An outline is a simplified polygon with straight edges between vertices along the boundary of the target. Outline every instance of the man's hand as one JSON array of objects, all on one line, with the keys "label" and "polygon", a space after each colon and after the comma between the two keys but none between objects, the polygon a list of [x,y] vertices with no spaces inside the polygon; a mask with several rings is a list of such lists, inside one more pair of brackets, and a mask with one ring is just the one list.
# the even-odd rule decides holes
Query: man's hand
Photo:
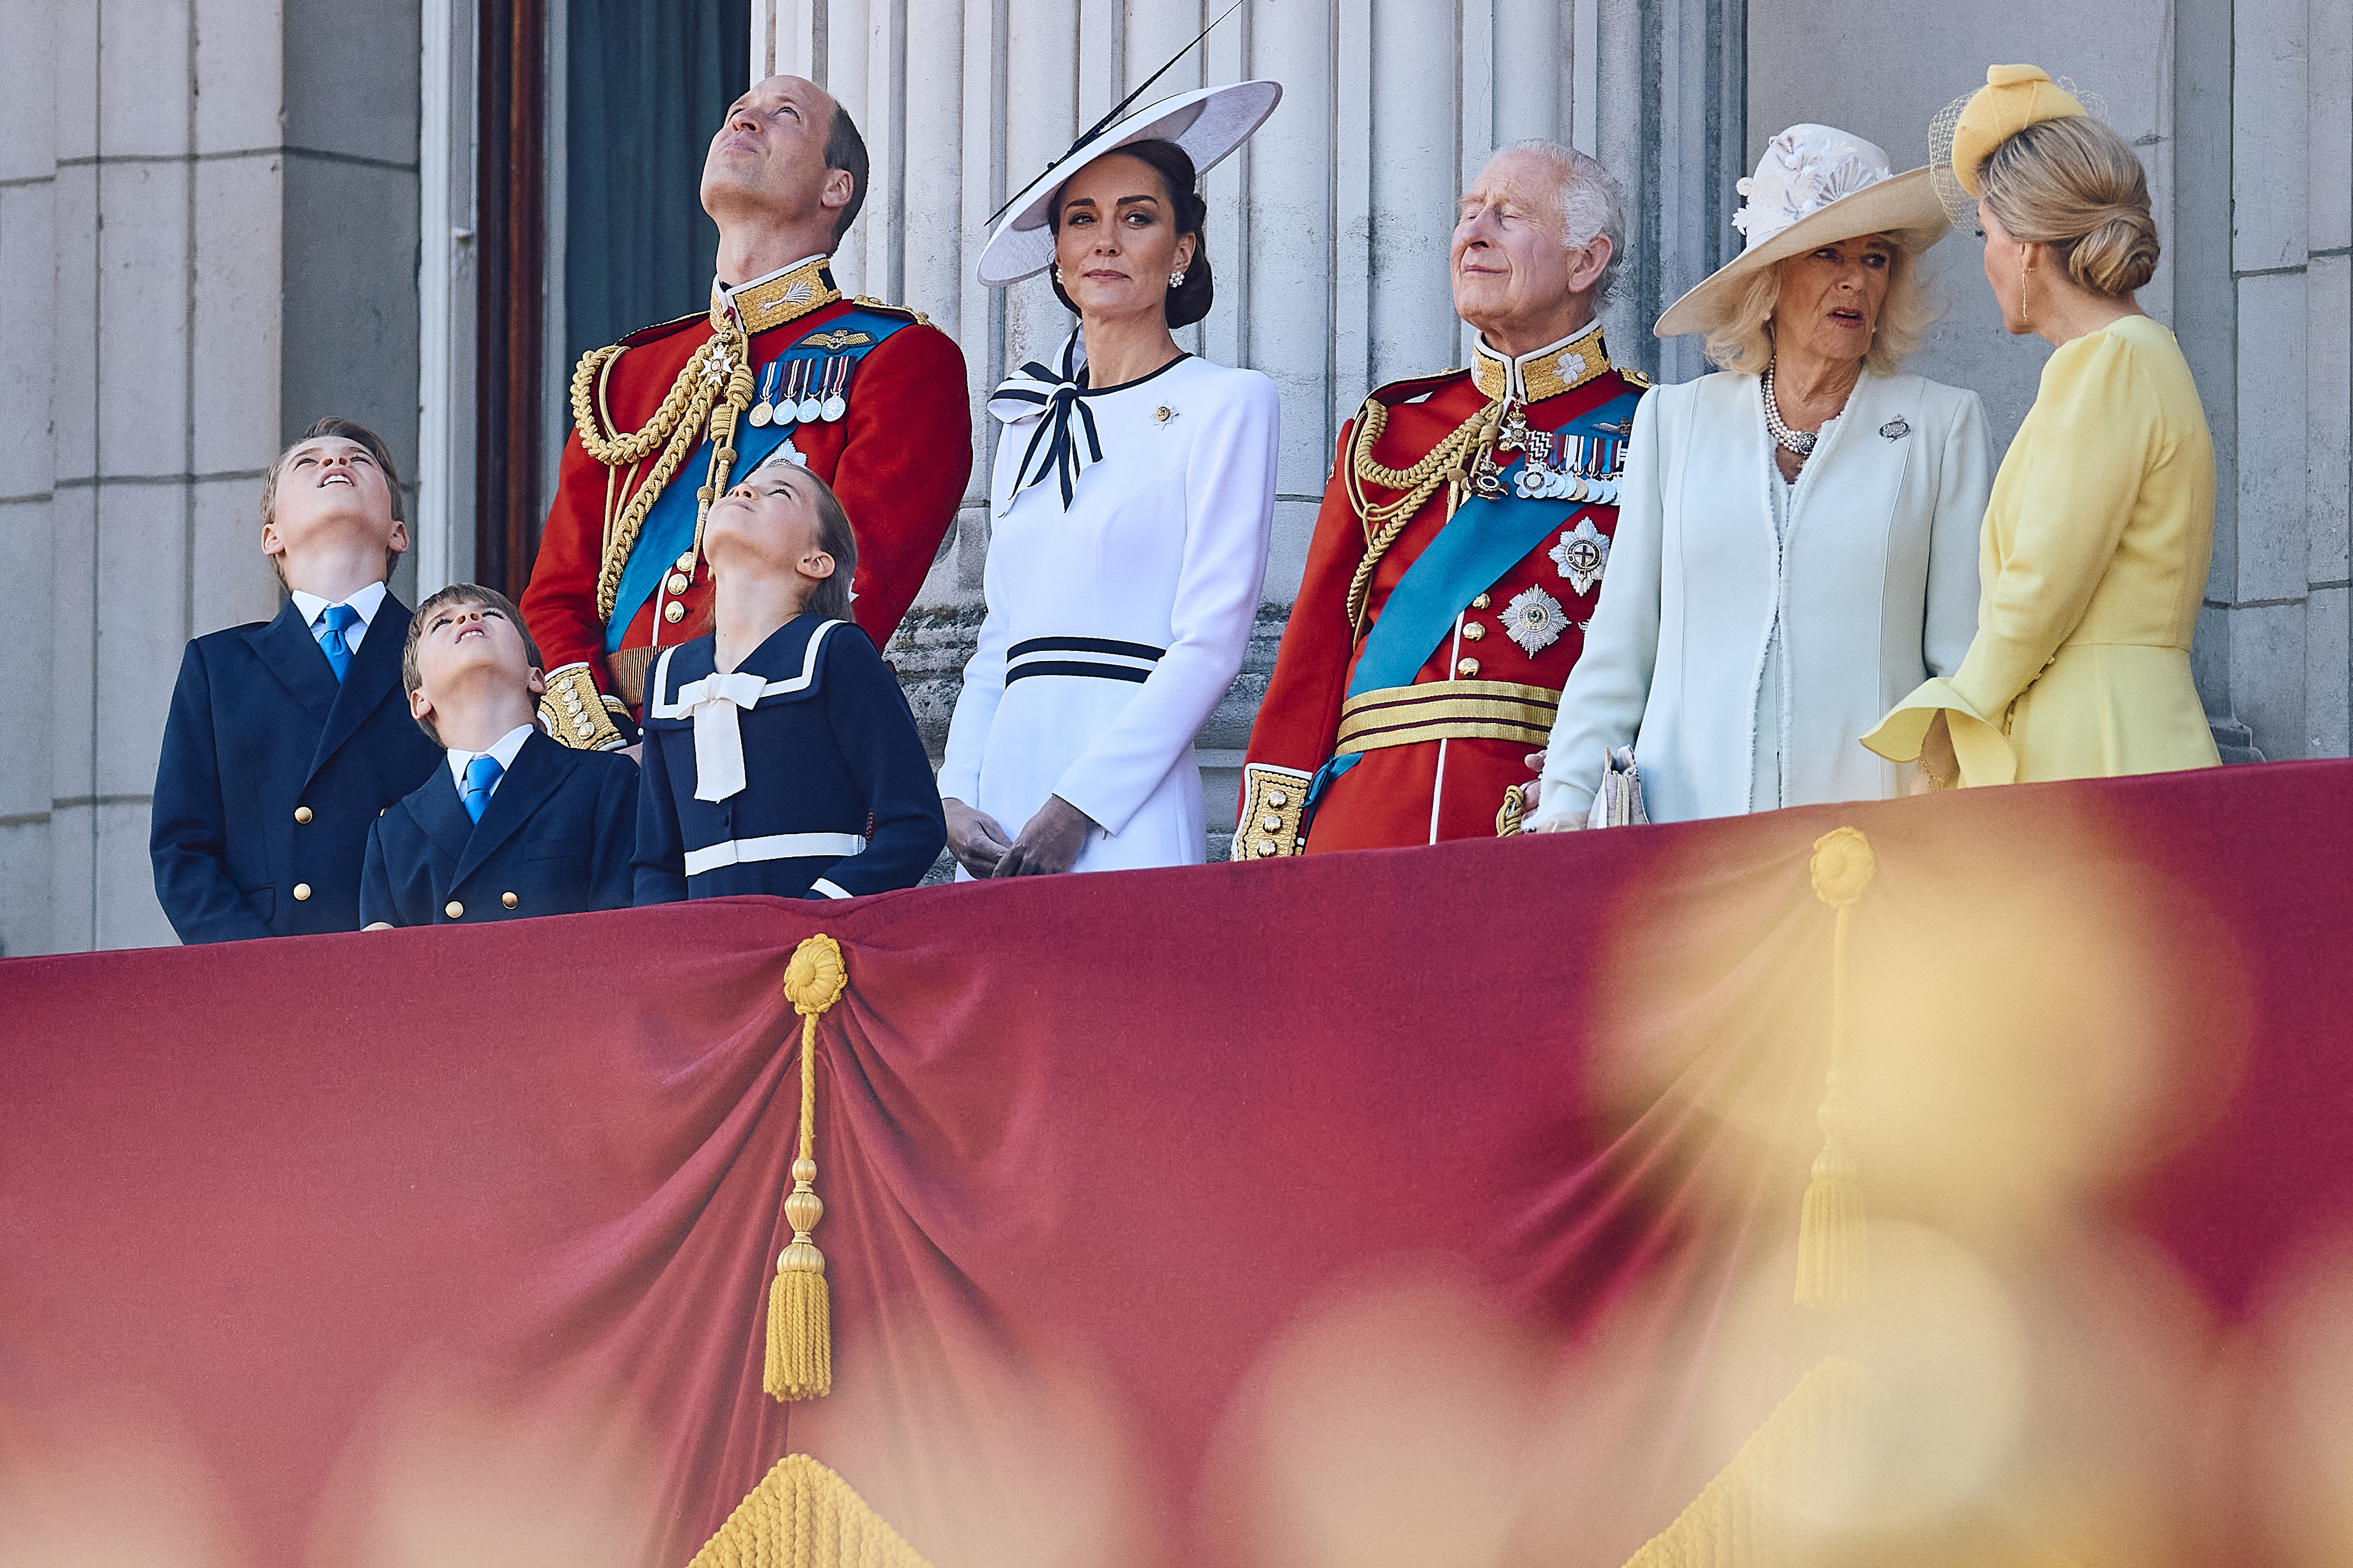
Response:
[{"label": "man's hand", "polygon": [[974,879],[986,879],[995,874],[1003,857],[1011,846],[1003,827],[993,818],[955,797],[944,797],[942,803],[949,850],[961,867]]},{"label": "man's hand", "polygon": [[1050,795],[1047,802],[1024,827],[1018,837],[997,862],[993,875],[998,877],[1062,873],[1069,870],[1082,849],[1088,832],[1097,826],[1086,815],[1058,795]]},{"label": "man's hand", "polygon": [[[1525,805],[1522,832],[1530,833],[1583,830],[1589,826],[1587,813],[1578,812],[1560,820],[1544,820],[1538,807],[1540,777],[1522,785]],[[1546,752],[1540,751],[1526,753],[1523,762],[1532,772],[1540,775],[1547,755]]]}]

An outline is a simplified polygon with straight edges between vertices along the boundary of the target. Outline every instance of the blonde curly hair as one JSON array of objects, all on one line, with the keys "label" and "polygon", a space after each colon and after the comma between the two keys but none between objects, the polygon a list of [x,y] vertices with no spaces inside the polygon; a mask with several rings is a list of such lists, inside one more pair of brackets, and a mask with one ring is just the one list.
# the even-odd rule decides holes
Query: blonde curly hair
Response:
[{"label": "blonde curly hair", "polygon": [[[1884,236],[1866,236],[1888,240],[1893,251],[1888,289],[1878,314],[1865,365],[1873,374],[1896,374],[1944,313],[1945,305],[1931,293],[1921,275],[1922,257]],[[1718,322],[1706,330],[1703,350],[1710,362],[1735,374],[1761,374],[1773,359],[1772,321],[1781,289],[1781,268],[1801,258],[1791,257],[1757,272],[1736,293]]]}]

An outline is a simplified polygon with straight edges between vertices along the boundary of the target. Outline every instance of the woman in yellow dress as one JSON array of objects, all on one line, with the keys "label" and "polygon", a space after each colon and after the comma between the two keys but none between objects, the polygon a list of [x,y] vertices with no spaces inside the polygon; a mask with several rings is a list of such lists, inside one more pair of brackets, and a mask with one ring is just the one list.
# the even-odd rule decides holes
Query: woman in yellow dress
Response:
[{"label": "woman in yellow dress", "polygon": [[2216,479],[2211,437],[2189,370],[2172,334],[2139,310],[2133,294],[2154,272],[2159,251],[2144,170],[2128,144],[2033,66],[1995,66],[1953,124],[1949,174],[1977,203],[1988,277],[2010,333],[2036,332],[2053,344],[2034,404],[2000,466],[1981,533],[1978,629],[1957,671],[1918,687],[1862,743],[1892,761],[1921,763],[1913,789],[2150,773],[2218,764],[2220,759],[2193,681],[2189,652],[2211,557]]}]

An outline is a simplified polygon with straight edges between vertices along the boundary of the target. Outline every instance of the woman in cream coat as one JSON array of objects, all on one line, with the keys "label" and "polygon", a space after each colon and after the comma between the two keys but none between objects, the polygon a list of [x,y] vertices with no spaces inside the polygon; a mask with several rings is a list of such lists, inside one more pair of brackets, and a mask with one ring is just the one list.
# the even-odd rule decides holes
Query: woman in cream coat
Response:
[{"label": "woman in cream coat", "polygon": [[1990,481],[1988,434],[1978,395],[1897,371],[1932,318],[1917,276],[1921,256],[1948,227],[1926,170],[1894,177],[1880,149],[1826,126],[1799,125],[1775,138],[1744,192],[1745,252],[1672,307],[1655,328],[1661,337],[1702,330],[1723,373],[1650,392],[1636,413],[1601,597],[1549,740],[1531,831],[1582,827],[1608,752],[1632,746],[1651,821],[1675,821],[1900,794],[1898,770],[1857,743],[1894,702],[1930,676],[1957,668],[1975,627],[1978,537]]}]

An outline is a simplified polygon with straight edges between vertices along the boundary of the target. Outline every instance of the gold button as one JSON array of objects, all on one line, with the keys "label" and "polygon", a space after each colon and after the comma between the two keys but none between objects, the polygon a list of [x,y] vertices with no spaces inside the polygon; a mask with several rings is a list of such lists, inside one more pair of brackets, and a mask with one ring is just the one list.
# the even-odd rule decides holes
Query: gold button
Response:
[{"label": "gold button", "polygon": [[445,916],[453,921],[461,918],[464,912],[464,907],[460,901],[452,900],[446,904],[444,910]]},{"label": "gold button", "polygon": [[1475,609],[1484,609],[1490,606],[1491,601],[1490,595],[1482,593],[1472,601],[1472,607]]},{"label": "gold button", "polygon": [[682,572],[691,571],[695,563],[695,552],[691,549],[679,556],[675,564],[677,570]]},{"label": "gold button", "polygon": [[1279,790],[1270,790],[1266,797],[1268,805],[1278,809],[1288,805],[1289,797],[1285,792]]},{"label": "gold button", "polygon": [[1173,410],[1168,405],[1158,405],[1155,411],[1155,418],[1156,422],[1166,424],[1172,416]]},{"label": "gold button", "polygon": [[1269,812],[1261,816],[1260,824],[1262,831],[1271,833],[1280,831],[1282,826],[1282,822],[1280,816]]},{"label": "gold button", "polygon": [[1462,629],[1462,636],[1467,640],[1475,641],[1482,639],[1484,635],[1483,624],[1475,622],[1466,623]]},{"label": "gold button", "polygon": [[309,825],[313,819],[313,810],[307,805],[299,805],[293,813],[294,820],[300,825]]},{"label": "gold button", "polygon": [[517,909],[519,902],[518,895],[512,891],[506,891],[501,896],[501,902],[503,907],[508,910]]},{"label": "gold button", "polygon": [[673,601],[665,605],[663,612],[664,619],[674,624],[682,619],[684,613],[683,605]]},{"label": "gold button", "polygon": [[675,595],[685,593],[690,585],[690,579],[682,574],[672,574],[667,581],[666,586],[669,593]]},{"label": "gold button", "polygon": [[1458,662],[1456,672],[1459,677],[1466,678],[1476,677],[1481,667],[1476,659],[1465,658]]},{"label": "gold button", "polygon": [[1274,840],[1263,838],[1256,842],[1254,847],[1256,855],[1261,858],[1277,855],[1279,847]]},{"label": "gold button", "polygon": [[307,901],[311,896],[312,889],[308,883],[297,883],[292,890],[292,896],[298,901]]}]

